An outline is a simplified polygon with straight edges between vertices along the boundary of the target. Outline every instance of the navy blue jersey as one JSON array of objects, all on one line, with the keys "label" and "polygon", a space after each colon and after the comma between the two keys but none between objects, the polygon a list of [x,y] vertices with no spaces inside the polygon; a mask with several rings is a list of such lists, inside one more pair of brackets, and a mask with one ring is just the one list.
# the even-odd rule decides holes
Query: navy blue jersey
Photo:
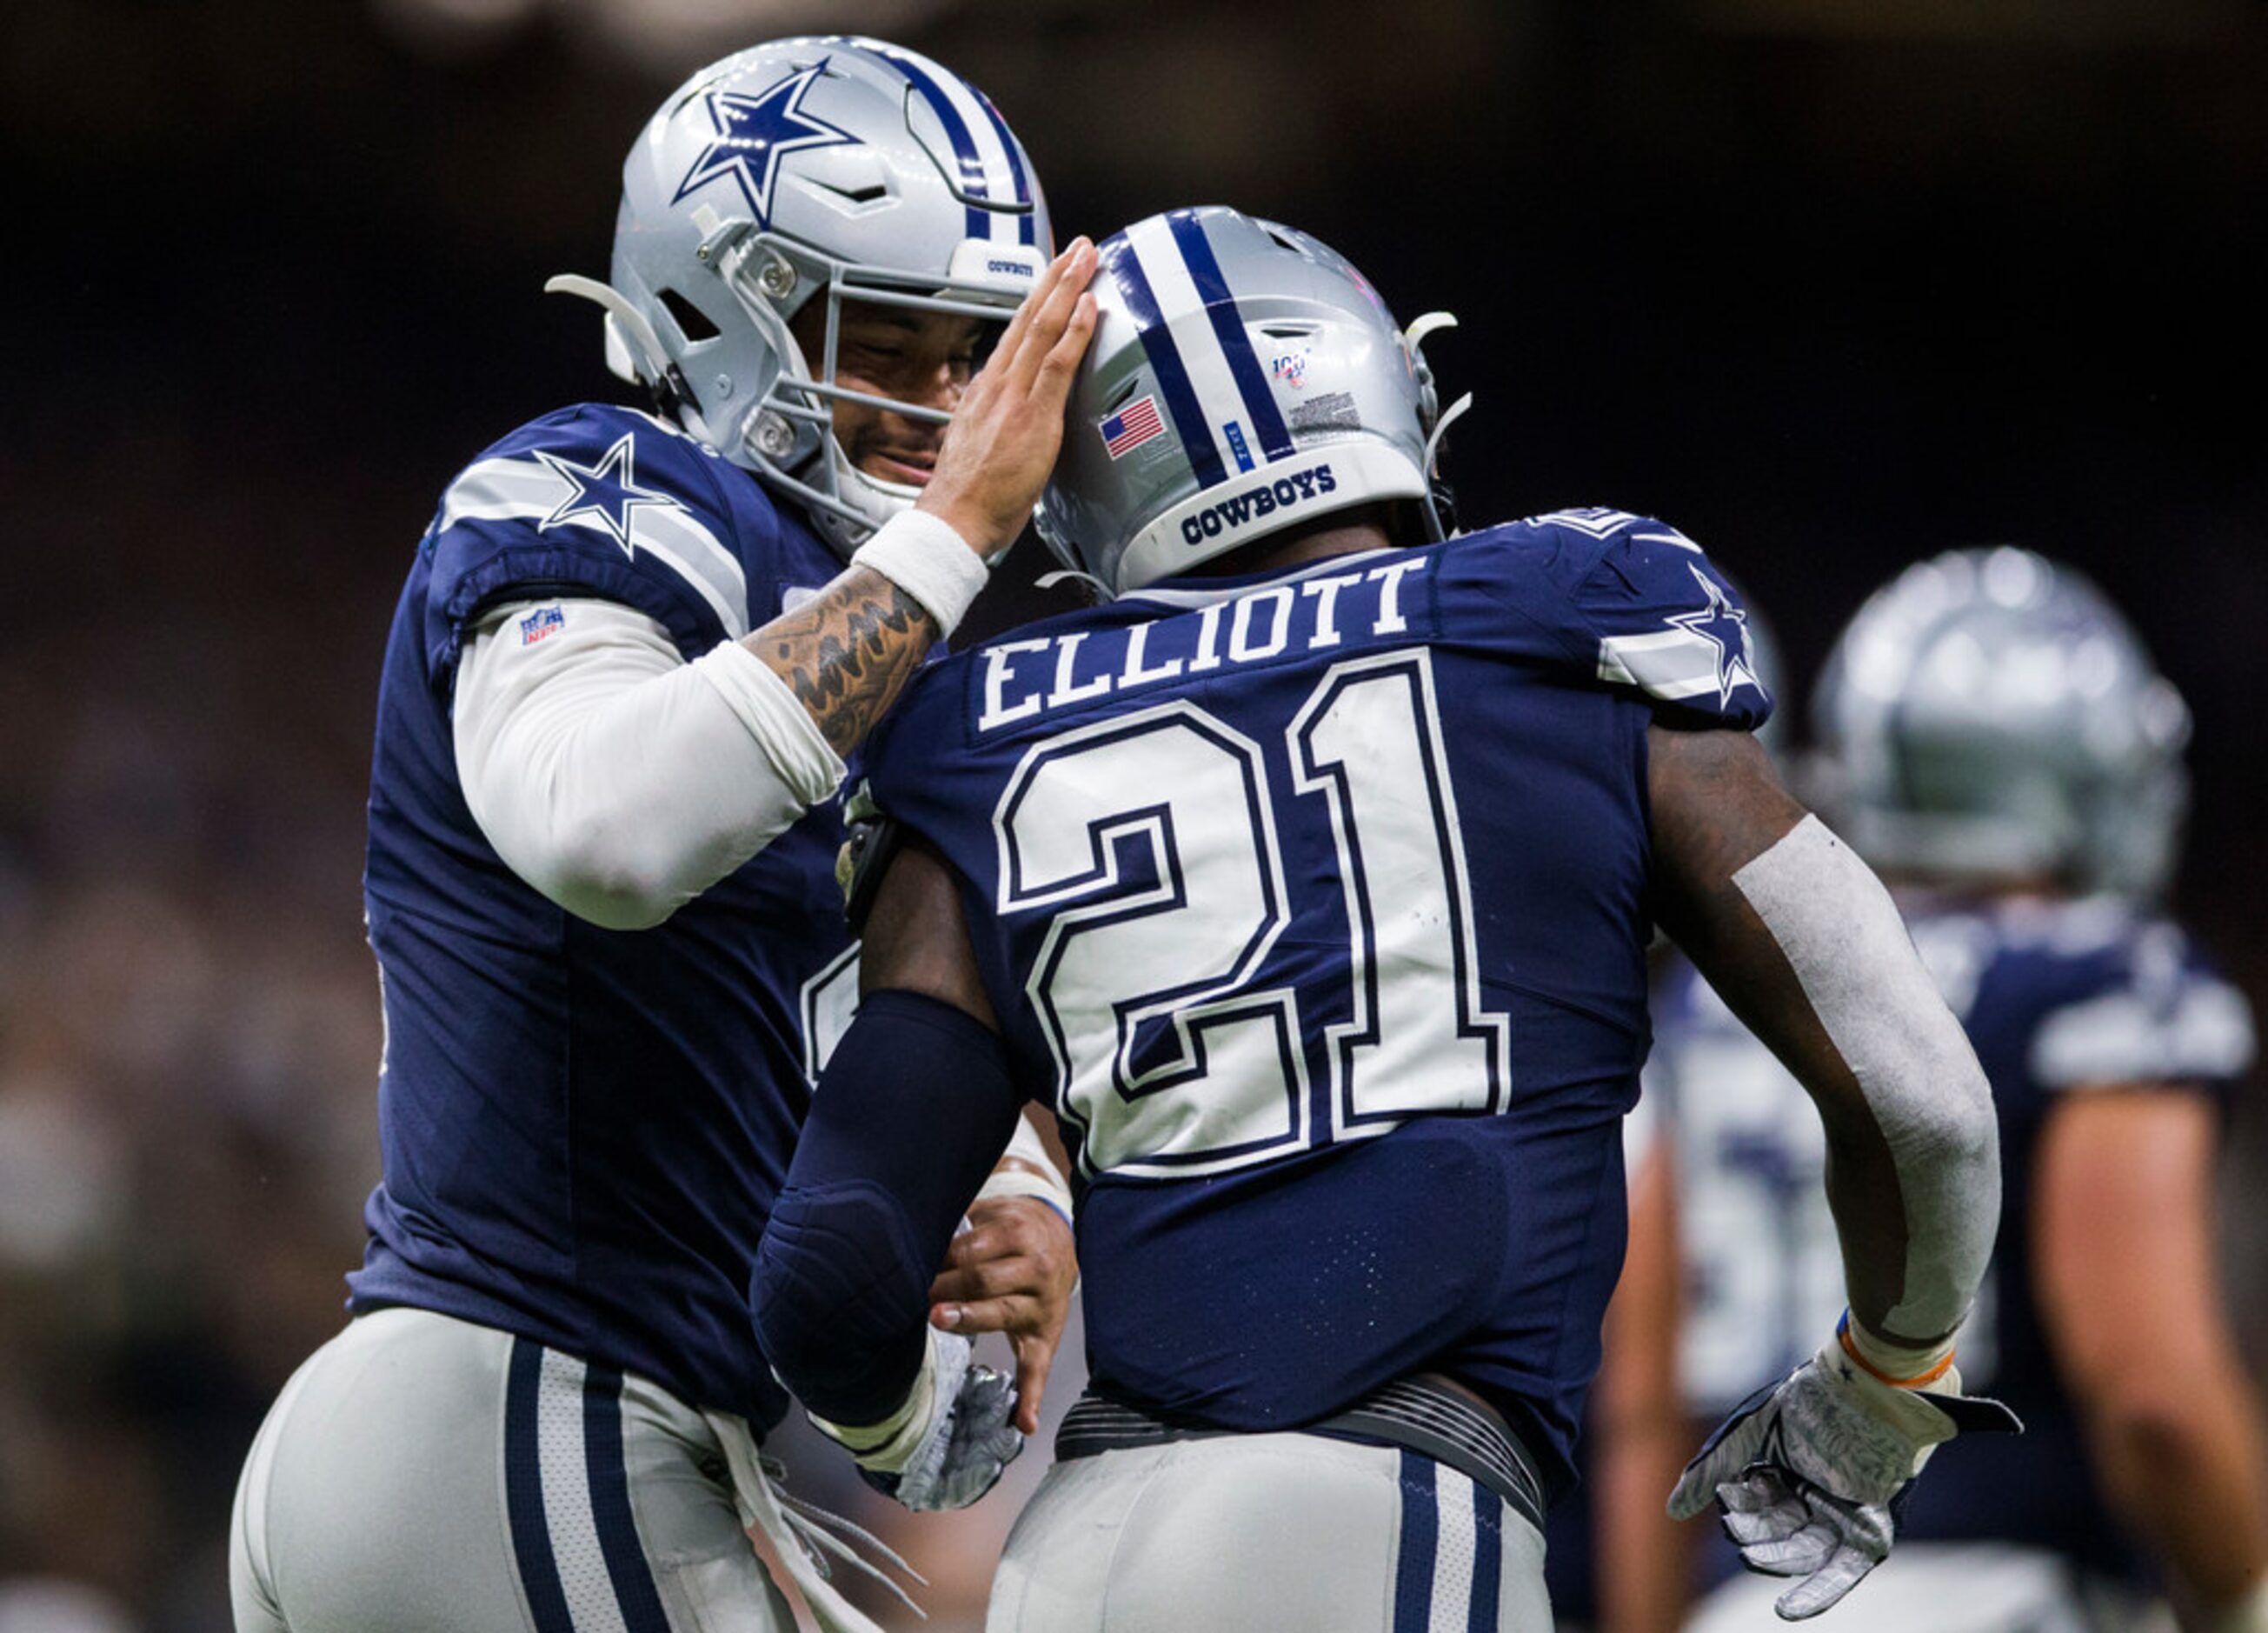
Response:
[{"label": "navy blue jersey", "polygon": [[1557,514],[1421,549],[1346,556],[1276,576],[1179,580],[1016,632],[926,674],[869,745],[872,787],[882,809],[929,838],[962,876],[978,957],[1022,1090],[1057,1111],[1076,1149],[1088,1354],[1097,1387],[1160,1415],[1249,1431],[1299,1425],[1413,1369],[1441,1368],[1484,1390],[1522,1423],[1545,1462],[1564,1464],[1625,1236],[1618,1131],[1647,1042],[1644,954],[1649,927],[1645,731],[1659,708],[1697,724],[1752,728],[1770,709],[1747,655],[1742,611],[1695,545],[1658,522],[1595,511]]},{"label": "navy blue jersey", "polygon": [[[2032,1289],[2032,1195],[2038,1140],[2060,1097],[2103,1083],[2144,1083],[2224,1098],[2251,1060],[2250,1010],[2176,927],[2111,902],[1968,904],[1908,898],[1904,904],[1917,947],[1970,1037],[1992,1085],[2000,1130],[2005,1188],[1996,1248],[1977,1307],[1961,1334],[1959,1360],[1966,1387],[2006,1400],[2025,1421],[2023,1437],[1941,1446],[1904,1513],[1902,1538],[2014,1542],[2054,1549],[2102,1572],[2139,1574],[2139,1563],[2109,1512],[2088,1460],[2075,1406],[2063,1390]],[[1648,1088],[1662,1090],[1677,1156],[1690,1314],[1681,1359],[1693,1408],[1712,1415],[1820,1347],[1842,1306],[1840,1267],[1822,1191],[1823,1137],[1800,1090],[1688,968],[1667,987]]]},{"label": "navy blue jersey", "polygon": [[[799,519],[777,509],[754,479],[657,419],[615,407],[583,406],[541,418],[496,445],[454,480],[419,548],[391,632],[380,689],[365,876],[368,929],[383,979],[387,1046],[379,1090],[383,1179],[368,1202],[366,1261],[350,1280],[352,1309],[409,1304],[496,1326],[662,1384],[691,1402],[772,1422],[785,1406],[748,1329],[743,1293],[755,1246],[804,1112],[831,1007],[855,986],[854,962],[831,873],[841,816],[830,801],[658,928],[628,933],[600,929],[553,905],[504,866],[470,816],[458,778],[449,711],[461,642],[485,607],[555,595],[624,602],[661,622],[688,660],[775,617],[790,593],[826,583],[840,562]],[[539,610],[518,638],[543,639],[550,614]]]}]

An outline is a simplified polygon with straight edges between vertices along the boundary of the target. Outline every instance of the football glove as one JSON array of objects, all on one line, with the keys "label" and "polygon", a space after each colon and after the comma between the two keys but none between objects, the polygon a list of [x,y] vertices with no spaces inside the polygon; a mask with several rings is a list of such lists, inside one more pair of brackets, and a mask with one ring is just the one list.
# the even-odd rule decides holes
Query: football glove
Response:
[{"label": "football glove", "polygon": [[928,1352],[904,1408],[886,1422],[862,1429],[836,1425],[813,1415],[813,1423],[850,1450],[866,1482],[912,1510],[925,1511],[965,1507],[987,1492],[1023,1449],[1024,1437],[1012,1421],[1017,1397],[1012,1379],[990,1367],[973,1364],[970,1341],[962,1336],[927,1328]]},{"label": "football glove", "polygon": [[1736,1408],[1686,1467],[1668,1502],[1672,1518],[1690,1519],[1715,1500],[1724,1526],[1749,1570],[1800,1579],[1775,1602],[1778,1615],[1790,1621],[1808,1618],[1833,1606],[1890,1552],[1905,1491],[1937,1445],[1963,1431],[2020,1432],[2018,1417],[2000,1402],[1962,1394],[1959,1374],[1950,1366],[1924,1386],[1886,1383],[1858,1363],[1838,1341]]}]

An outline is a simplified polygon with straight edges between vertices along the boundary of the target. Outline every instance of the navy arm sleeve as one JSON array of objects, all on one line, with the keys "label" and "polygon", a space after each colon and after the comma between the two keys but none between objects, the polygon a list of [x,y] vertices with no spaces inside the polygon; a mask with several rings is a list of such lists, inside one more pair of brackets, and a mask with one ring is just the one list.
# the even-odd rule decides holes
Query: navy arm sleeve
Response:
[{"label": "navy arm sleeve", "polygon": [[816,1415],[847,1426],[877,1422],[898,1409],[918,1373],[926,1345],[927,1290],[964,1212],[1007,1142],[1020,1109],[1000,1037],[962,1010],[924,995],[894,989],[867,995],[822,1075],[785,1182],[759,1247],[749,1294],[756,1334],[779,1380]]}]

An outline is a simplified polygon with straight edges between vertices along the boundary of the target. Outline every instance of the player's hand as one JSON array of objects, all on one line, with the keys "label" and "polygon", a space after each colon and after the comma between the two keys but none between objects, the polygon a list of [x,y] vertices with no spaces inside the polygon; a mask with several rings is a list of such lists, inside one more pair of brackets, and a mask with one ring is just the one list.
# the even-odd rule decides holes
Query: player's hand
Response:
[{"label": "player's hand", "polygon": [[1924,1388],[1896,1386],[1870,1376],[1832,1341],[1814,1358],[1742,1404],[1689,1463],[1668,1503],[1671,1517],[1690,1519],[1717,1502],[1725,1530],[1752,1571],[1801,1578],[1776,1601],[1777,1615],[1791,1622],[1815,1615],[1835,1604],[1891,1551],[1902,1496],[1937,1445],[1962,1431],[2020,1431],[2016,1415],[1999,1402],[1961,1394],[1958,1371],[1951,1369]]},{"label": "player's hand", "polygon": [[[1003,1373],[972,1363],[971,1344],[955,1334],[930,1333],[931,1356],[916,1390],[924,1392],[908,1424],[882,1446],[853,1452],[866,1482],[912,1510],[925,1511],[965,1507],[984,1495],[1022,1450],[1025,1438],[1009,1421],[1016,1405],[1015,1390]],[[814,1418],[814,1424],[839,1439],[849,1432]]]},{"label": "player's hand", "polygon": [[991,356],[962,395],[941,443],[933,472],[916,506],[947,521],[978,554],[990,559],[1012,544],[1027,522],[1060,449],[1067,392],[1095,326],[1094,299],[1086,292],[1097,263],[1094,244],[1080,236],[1043,271],[1007,326]]},{"label": "player's hand", "polygon": [[998,1331],[1008,1334],[1017,1363],[1018,1425],[1027,1435],[1038,1433],[1040,1407],[1079,1277],[1072,1230],[1054,1208],[1034,1197],[1011,1196],[976,1201],[968,1211],[970,1228],[957,1234],[930,1291],[932,1324],[961,1335]]}]

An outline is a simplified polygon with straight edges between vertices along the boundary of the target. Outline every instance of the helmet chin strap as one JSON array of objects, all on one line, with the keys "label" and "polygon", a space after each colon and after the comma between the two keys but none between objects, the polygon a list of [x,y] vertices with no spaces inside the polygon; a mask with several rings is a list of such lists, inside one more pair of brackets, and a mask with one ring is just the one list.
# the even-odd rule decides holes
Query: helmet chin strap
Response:
[{"label": "helmet chin strap", "polygon": [[1421,466],[1428,491],[1421,504],[1425,522],[1435,543],[1444,540],[1461,530],[1455,513],[1453,490],[1439,475],[1436,467],[1437,454],[1447,429],[1473,405],[1473,395],[1469,391],[1460,397],[1438,417],[1424,447]]},{"label": "helmet chin strap", "polygon": [[[603,282],[577,274],[562,274],[546,280],[543,291],[578,296],[597,304],[607,313],[608,361],[614,373],[633,383],[656,385],[670,397],[672,409],[689,432],[712,445],[715,440],[686,388],[681,372],[672,364],[649,320],[622,293]],[[622,355],[634,347],[643,357]]]},{"label": "helmet chin strap", "polygon": [[1426,336],[1442,329],[1457,327],[1458,321],[1454,315],[1445,311],[1438,311],[1422,314],[1412,321],[1404,331],[1405,344],[1413,354],[1418,352]]},{"label": "helmet chin strap", "polygon": [[1466,392],[1440,415],[1425,443],[1422,458],[1423,470],[1429,480],[1435,477],[1436,453],[1448,427],[1471,408],[1474,401],[1473,393]]},{"label": "helmet chin strap", "polygon": [[[1421,504],[1427,528],[1436,542],[1447,536],[1455,525],[1453,518],[1443,513],[1451,508],[1448,491],[1436,470],[1437,455],[1447,429],[1472,406],[1473,395],[1468,391],[1446,410],[1434,414],[1421,454],[1421,471],[1429,491]],[[1421,413],[1433,408],[1437,402],[1432,369],[1421,351],[1425,338],[1441,330],[1458,327],[1458,319],[1446,311],[1425,313],[1412,321],[1403,333],[1403,344],[1419,383],[1422,400]]]},{"label": "helmet chin strap", "polygon": [[912,506],[924,490],[916,484],[890,482],[862,470],[854,463],[838,439],[829,436],[827,440],[828,452],[835,463],[838,491],[844,502],[864,514],[877,526]]},{"label": "helmet chin strap", "polygon": [[1107,602],[1116,599],[1118,593],[1097,576],[1077,568],[1064,568],[1043,574],[1034,580],[1035,587],[1041,589],[1049,589],[1064,583],[1079,582],[1092,587],[1101,602]]}]

